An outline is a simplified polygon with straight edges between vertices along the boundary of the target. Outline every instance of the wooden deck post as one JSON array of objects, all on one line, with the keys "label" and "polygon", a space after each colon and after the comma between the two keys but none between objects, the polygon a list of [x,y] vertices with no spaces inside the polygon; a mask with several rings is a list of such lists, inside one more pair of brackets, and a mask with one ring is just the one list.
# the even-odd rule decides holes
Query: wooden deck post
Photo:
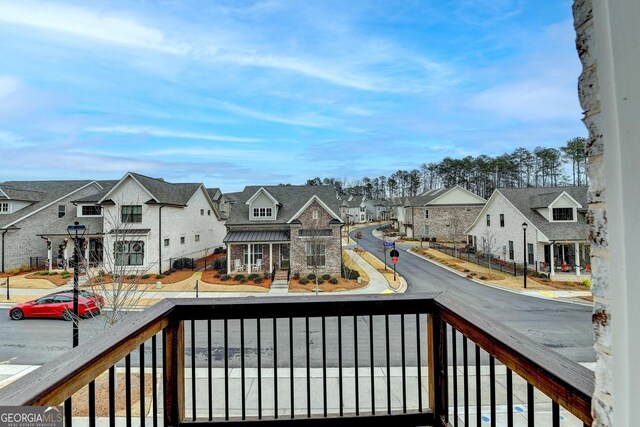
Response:
[{"label": "wooden deck post", "polygon": [[185,410],[185,390],[184,386],[185,366],[184,356],[185,352],[184,343],[184,323],[180,320],[175,320],[170,322],[166,329],[166,342],[164,343],[166,347],[166,358],[164,361],[166,369],[166,378],[164,378],[164,391],[165,427],[176,427],[181,423],[184,418]]},{"label": "wooden deck post", "polygon": [[448,416],[448,379],[447,356],[447,343],[446,324],[437,312],[427,315],[428,364],[428,373],[429,407],[433,412],[436,425],[447,426]]}]

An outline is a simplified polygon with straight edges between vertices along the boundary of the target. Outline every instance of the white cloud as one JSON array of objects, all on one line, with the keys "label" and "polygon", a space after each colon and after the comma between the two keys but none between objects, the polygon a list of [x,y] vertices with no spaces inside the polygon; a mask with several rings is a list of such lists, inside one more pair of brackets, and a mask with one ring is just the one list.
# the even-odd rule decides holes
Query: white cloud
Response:
[{"label": "white cloud", "polygon": [[22,137],[12,132],[0,130],[0,147],[4,149],[21,148],[35,145],[36,144],[29,143]]},{"label": "white cloud", "polygon": [[85,131],[93,133],[123,134],[136,135],[147,135],[159,137],[196,140],[217,141],[235,142],[250,143],[263,141],[260,139],[219,135],[177,131],[152,127],[120,125],[118,126],[90,127],[85,129]]},{"label": "white cloud", "polygon": [[283,159],[280,155],[276,155],[271,152],[266,151],[246,150],[240,150],[217,148],[186,147],[177,149],[167,149],[155,150],[143,153],[143,155],[155,157],[170,156],[193,156],[194,158],[235,159],[261,161],[275,161]]},{"label": "white cloud", "polygon": [[129,17],[57,3],[47,3],[28,1],[1,1],[0,6],[0,21],[7,24],[22,25],[40,29],[56,31],[76,36],[91,38],[106,42],[140,48],[149,49],[176,54],[184,54],[189,50],[186,46],[169,42],[162,31],[142,24]]},{"label": "white cloud", "polygon": [[8,75],[0,75],[0,100],[4,99],[17,92],[21,89],[21,83],[19,79],[15,77]]},{"label": "white cloud", "polygon": [[318,128],[332,127],[336,124],[334,120],[316,115],[310,114],[303,116],[293,116],[283,117],[244,107],[239,105],[224,101],[209,99],[214,105],[229,112],[240,115],[264,121],[299,126]]}]

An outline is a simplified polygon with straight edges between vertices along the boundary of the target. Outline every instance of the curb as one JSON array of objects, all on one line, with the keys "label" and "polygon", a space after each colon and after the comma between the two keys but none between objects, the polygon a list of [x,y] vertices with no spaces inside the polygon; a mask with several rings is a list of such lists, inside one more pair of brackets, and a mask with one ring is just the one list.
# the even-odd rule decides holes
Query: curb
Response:
[{"label": "curb", "polygon": [[528,297],[548,300],[584,306],[593,307],[593,304],[574,301],[564,299],[550,298],[522,292],[506,288],[485,282],[478,279],[470,279],[464,274],[450,267],[441,264],[424,256],[414,252],[409,249],[404,250],[413,255],[431,263],[456,274],[461,277],[478,284],[499,290],[522,295]]}]

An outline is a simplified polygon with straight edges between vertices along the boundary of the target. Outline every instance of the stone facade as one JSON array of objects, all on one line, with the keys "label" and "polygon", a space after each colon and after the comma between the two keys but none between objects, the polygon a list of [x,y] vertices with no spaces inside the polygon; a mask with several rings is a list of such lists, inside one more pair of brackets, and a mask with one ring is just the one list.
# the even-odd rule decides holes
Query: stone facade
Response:
[{"label": "stone facade", "polygon": [[[413,229],[408,229],[407,234],[411,237],[419,238],[424,237],[435,238],[439,241],[466,241],[465,230],[472,225],[484,206],[443,206],[433,205],[428,207],[413,207],[405,208],[405,217],[409,221],[413,223]],[[428,235],[425,234],[425,225],[428,225],[429,231]],[[428,219],[424,214],[428,210]]]},{"label": "stone facade", "polygon": [[583,70],[579,80],[579,99],[584,112],[583,121],[589,132],[587,147],[587,172],[590,178],[588,197],[589,206],[588,221],[590,229],[589,238],[591,242],[592,278],[592,291],[594,298],[593,324],[595,333],[595,347],[597,358],[595,389],[592,405],[592,412],[594,416],[594,426],[611,426],[613,411],[612,384],[612,345],[611,314],[609,310],[611,303],[611,296],[609,280],[610,270],[607,229],[606,192],[604,165],[604,150],[598,76],[598,68],[593,37],[594,25],[592,0],[576,0],[573,5],[574,23],[576,34],[576,45],[583,66]]},{"label": "stone facade", "polygon": [[[300,223],[291,225],[291,272],[305,275],[313,273],[313,267],[307,266],[305,247],[305,243],[325,243],[325,266],[318,268],[318,274],[329,274],[335,276],[340,275],[341,265],[342,248],[340,234],[340,224],[331,224],[332,217],[321,205],[314,201],[306,210],[302,212],[298,218]],[[320,230],[327,229],[331,230],[331,236],[313,237],[299,237],[300,230]],[[318,215],[318,219],[313,219],[313,211],[317,211]]]}]

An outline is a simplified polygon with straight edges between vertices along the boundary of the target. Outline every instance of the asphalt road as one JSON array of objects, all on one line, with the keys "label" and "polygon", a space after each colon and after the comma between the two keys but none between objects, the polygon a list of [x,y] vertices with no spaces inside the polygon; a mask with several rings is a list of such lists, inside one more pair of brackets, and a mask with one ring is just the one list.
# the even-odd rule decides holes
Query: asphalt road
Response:
[{"label": "asphalt road", "polygon": [[[484,286],[406,252],[410,245],[398,245],[400,256],[396,269],[408,282],[407,293],[436,292],[444,291],[473,308],[576,362],[595,362],[594,339],[591,320],[592,308],[587,305],[581,305],[532,297]],[[358,244],[382,260],[384,256],[381,241],[372,235],[373,227],[358,229],[363,235]],[[387,264],[392,266],[389,258]],[[355,231],[350,233],[353,238]]]}]

